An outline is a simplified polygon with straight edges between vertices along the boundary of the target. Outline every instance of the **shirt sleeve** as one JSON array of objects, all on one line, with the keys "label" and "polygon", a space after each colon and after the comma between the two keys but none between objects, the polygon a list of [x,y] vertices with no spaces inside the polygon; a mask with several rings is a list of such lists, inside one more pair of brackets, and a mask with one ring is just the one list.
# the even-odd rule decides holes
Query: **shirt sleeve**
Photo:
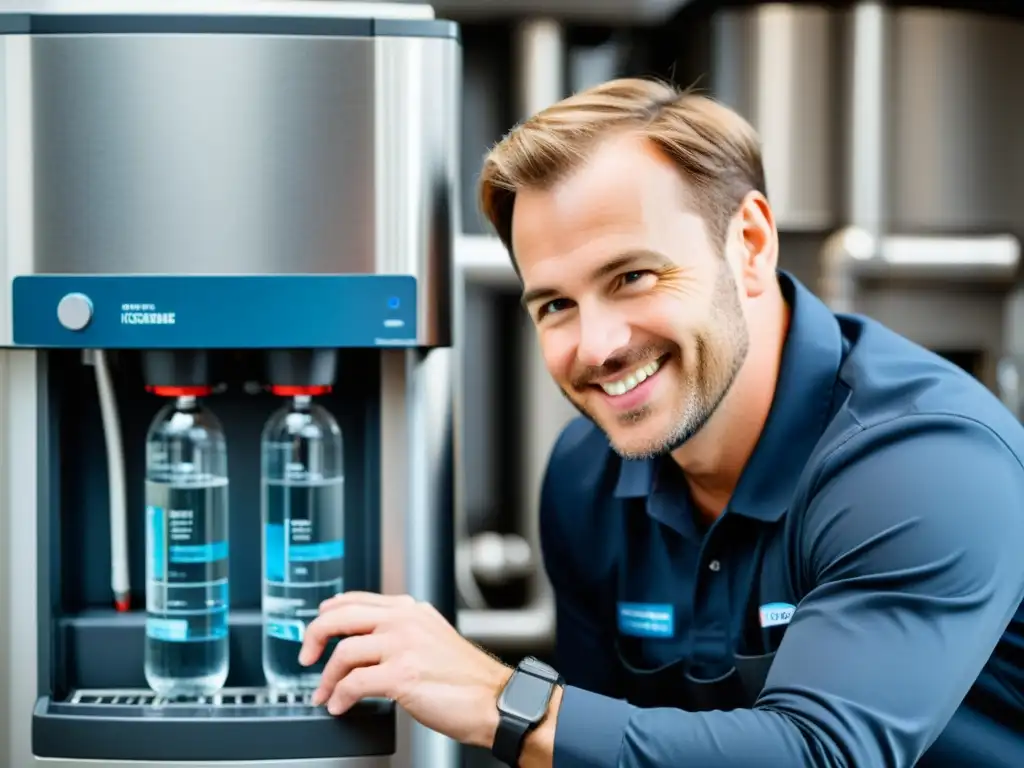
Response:
[{"label": "shirt sleeve", "polygon": [[592,521],[580,519],[592,505],[575,492],[579,473],[573,465],[576,453],[571,449],[577,425],[573,424],[565,432],[554,448],[542,485],[540,508],[540,534],[544,565],[555,596],[556,625],[555,666],[567,683],[597,693],[615,695],[614,639],[609,625],[603,618],[595,592],[595,571],[580,562],[580,556],[590,550],[582,536],[595,528]]},{"label": "shirt sleeve", "polygon": [[672,768],[690,766],[789,768],[796,766],[913,766],[940,734],[978,676],[1024,596],[1024,560],[1019,554],[1024,536],[1024,471],[1014,454],[988,428],[965,419],[917,415],[861,431],[824,463],[800,528],[799,582],[810,586],[788,628],[754,709],[692,713],[669,709],[642,709],[572,688],[565,692],[556,727],[554,768]]}]

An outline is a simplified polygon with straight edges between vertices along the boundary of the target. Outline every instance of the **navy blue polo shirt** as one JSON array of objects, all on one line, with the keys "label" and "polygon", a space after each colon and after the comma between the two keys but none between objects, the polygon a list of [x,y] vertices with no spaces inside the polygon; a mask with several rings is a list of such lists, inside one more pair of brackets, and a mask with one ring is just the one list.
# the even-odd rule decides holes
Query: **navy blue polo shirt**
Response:
[{"label": "navy blue polo shirt", "polygon": [[[623,461],[593,424],[580,418],[563,430],[550,459],[540,502],[543,553],[557,603],[557,666],[567,682],[556,726],[554,768],[727,768],[817,766],[1024,766],[1024,428],[986,389],[963,371],[867,318],[834,314],[795,279],[782,272],[779,279],[792,312],[775,398],[765,428],[724,514],[705,531],[695,522],[685,481],[673,460]],[[722,679],[746,657],[769,662],[748,706],[684,709],[686,682]],[[681,677],[664,676],[654,699],[636,682],[649,672],[679,668]]]}]

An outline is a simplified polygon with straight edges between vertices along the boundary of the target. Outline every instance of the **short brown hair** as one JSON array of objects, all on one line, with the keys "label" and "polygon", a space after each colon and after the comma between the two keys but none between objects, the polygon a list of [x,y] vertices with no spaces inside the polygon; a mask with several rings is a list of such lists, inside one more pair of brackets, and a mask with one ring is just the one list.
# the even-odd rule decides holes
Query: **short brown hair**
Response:
[{"label": "short brown hair", "polygon": [[589,148],[612,134],[632,130],[645,136],[676,164],[685,181],[694,189],[692,204],[705,221],[714,245],[723,246],[729,221],[749,191],[766,193],[760,141],[756,131],[737,113],[707,97],[656,80],[629,78],[610,81],[572,96],[541,111],[509,132],[486,156],[479,183],[480,206],[514,261],[511,242],[512,214],[518,189],[550,187],[585,162]]}]

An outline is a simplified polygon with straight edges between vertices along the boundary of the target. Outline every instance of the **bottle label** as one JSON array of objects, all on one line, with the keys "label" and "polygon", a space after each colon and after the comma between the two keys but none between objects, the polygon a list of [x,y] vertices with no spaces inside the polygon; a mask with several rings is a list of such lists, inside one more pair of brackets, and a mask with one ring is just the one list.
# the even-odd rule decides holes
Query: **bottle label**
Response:
[{"label": "bottle label", "polygon": [[227,483],[218,488],[167,489],[172,504],[147,506],[147,634],[150,638],[171,642],[195,642],[219,639],[227,636],[229,597],[228,572]]},{"label": "bottle label", "polygon": [[302,640],[306,624],[317,615],[320,602],[343,590],[345,557],[343,495],[343,481],[338,479],[315,482],[265,482],[267,521],[264,527],[264,572],[265,576],[264,607],[267,634],[277,639],[298,642]]}]

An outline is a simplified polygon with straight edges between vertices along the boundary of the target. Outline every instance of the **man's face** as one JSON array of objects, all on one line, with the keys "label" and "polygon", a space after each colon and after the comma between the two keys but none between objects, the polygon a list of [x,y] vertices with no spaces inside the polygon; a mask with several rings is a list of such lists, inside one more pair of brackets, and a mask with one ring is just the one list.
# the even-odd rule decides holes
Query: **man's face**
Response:
[{"label": "man's face", "polygon": [[712,247],[703,219],[687,205],[689,191],[675,168],[649,144],[635,137],[620,137],[598,146],[585,166],[550,189],[524,191],[517,196],[513,222],[513,248],[524,285],[524,305],[535,322],[546,367],[569,400],[606,433],[614,449],[626,458],[644,458],[664,454],[680,446],[703,427],[721,402],[745,360],[749,344],[747,323],[738,288],[732,259]]}]

